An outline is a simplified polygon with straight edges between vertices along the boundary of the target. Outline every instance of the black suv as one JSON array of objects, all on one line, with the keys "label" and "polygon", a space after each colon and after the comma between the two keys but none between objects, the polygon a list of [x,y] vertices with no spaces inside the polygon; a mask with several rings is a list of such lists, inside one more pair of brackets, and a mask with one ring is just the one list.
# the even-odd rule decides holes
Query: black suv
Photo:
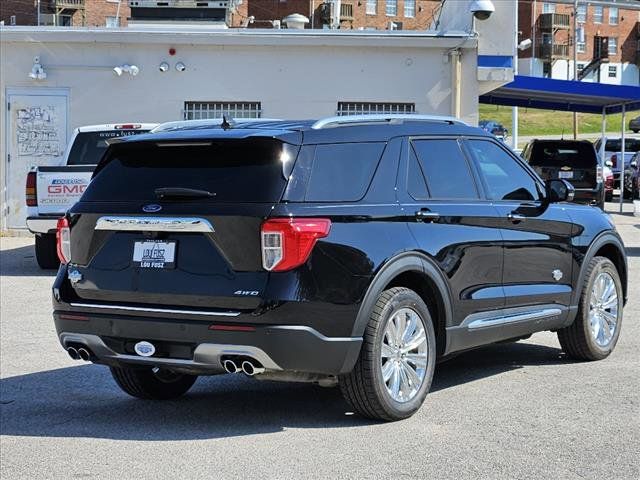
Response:
[{"label": "black suv", "polygon": [[72,357],[108,365],[119,387],[132,396],[156,399],[174,398],[186,392],[200,375],[242,372],[260,379],[309,382],[329,386],[338,384],[354,409],[366,417],[389,420],[407,418],[419,408],[429,390],[436,362],[461,351],[496,342],[521,339],[543,330],[557,331],[563,350],[572,358],[592,360],[607,358],[617,343],[627,291],[627,268],[623,244],[608,216],[591,207],[560,203],[571,198],[572,186],[560,179],[544,183],[528,165],[488,134],[451,118],[385,115],[330,118],[318,121],[231,122],[170,130],[113,141],[83,196],[58,224],[58,248],[62,263],[53,287],[54,319],[60,342]]},{"label": "black suv", "polygon": [[605,188],[602,168],[599,164],[597,154],[593,144],[588,141],[562,140],[532,140],[523,148],[522,156],[543,180],[558,179],[565,179],[575,187],[574,201],[584,203],[596,205],[603,209],[605,200]]}]

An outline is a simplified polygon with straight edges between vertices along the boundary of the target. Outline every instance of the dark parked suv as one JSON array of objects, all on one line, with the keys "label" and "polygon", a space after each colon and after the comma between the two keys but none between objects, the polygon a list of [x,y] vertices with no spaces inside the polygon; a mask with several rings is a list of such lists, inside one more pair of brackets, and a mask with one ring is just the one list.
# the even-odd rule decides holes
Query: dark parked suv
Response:
[{"label": "dark parked suv", "polygon": [[596,205],[603,209],[605,200],[605,185],[603,175],[603,170],[599,163],[597,154],[593,144],[588,141],[562,140],[532,140],[523,148],[522,156],[543,180],[558,179],[565,179],[575,187],[574,201],[584,203]]},{"label": "dark parked suv", "polygon": [[623,244],[608,216],[591,207],[562,203],[572,197],[572,186],[563,180],[542,181],[532,169],[492,136],[451,118],[392,115],[330,118],[318,121],[229,122],[174,129],[113,141],[80,201],[58,222],[58,248],[62,263],[53,287],[54,318],[59,340],[71,357],[108,365],[119,387],[132,396],[155,399],[174,398],[188,391],[198,376],[242,372],[257,379],[312,382],[327,386],[338,384],[355,411],[370,418],[393,420],[409,417],[421,406],[430,387],[436,362],[458,352],[499,341],[514,341],[544,330],[556,331],[565,352],[574,359],[595,360],[609,356],[618,341],[627,289],[627,268]]}]

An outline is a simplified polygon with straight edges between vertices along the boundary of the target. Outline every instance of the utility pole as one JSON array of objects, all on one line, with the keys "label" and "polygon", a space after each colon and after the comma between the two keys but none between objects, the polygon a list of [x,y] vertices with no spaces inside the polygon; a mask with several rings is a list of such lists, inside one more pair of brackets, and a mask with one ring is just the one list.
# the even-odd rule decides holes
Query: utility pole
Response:
[{"label": "utility pole", "polygon": [[[573,80],[578,81],[577,54],[577,39],[578,41],[577,31],[578,21],[577,23],[578,7],[578,0],[574,0],[573,19]],[[574,140],[577,140],[578,130],[578,119],[577,112],[573,111],[573,136]]]}]

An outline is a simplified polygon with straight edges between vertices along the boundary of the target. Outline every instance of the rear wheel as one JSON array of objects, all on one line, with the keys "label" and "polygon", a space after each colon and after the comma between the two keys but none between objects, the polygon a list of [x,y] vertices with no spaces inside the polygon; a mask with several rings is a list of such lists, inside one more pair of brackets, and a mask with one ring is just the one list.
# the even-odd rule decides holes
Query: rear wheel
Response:
[{"label": "rear wheel", "polygon": [[137,398],[158,400],[173,399],[182,395],[188,391],[197,379],[197,376],[177,373],[170,370],[159,368],[140,368],[118,367],[110,367],[112,375],[119,387],[126,393]]},{"label": "rear wheel", "polygon": [[35,236],[35,249],[36,259],[40,268],[45,269],[57,269],[60,262],[57,253],[56,237],[55,234],[39,234]]},{"label": "rear wheel", "polygon": [[436,358],[435,334],[429,310],[421,298],[411,289],[396,287],[385,291],[381,294],[370,315],[368,324],[366,328],[360,355],[352,372],[340,378],[340,386],[345,398],[358,413],[369,418],[392,421],[406,418],[412,415],[420,408],[431,386]]},{"label": "rear wheel", "polygon": [[580,360],[599,360],[607,357],[614,349],[620,334],[623,310],[623,294],[622,285],[615,265],[608,259],[604,257],[595,257],[589,263],[576,318],[572,325],[558,331],[558,337],[563,350],[571,357]]},{"label": "rear wheel", "polygon": [[613,192],[606,192],[605,195],[605,201],[607,202],[611,202],[613,199]]}]

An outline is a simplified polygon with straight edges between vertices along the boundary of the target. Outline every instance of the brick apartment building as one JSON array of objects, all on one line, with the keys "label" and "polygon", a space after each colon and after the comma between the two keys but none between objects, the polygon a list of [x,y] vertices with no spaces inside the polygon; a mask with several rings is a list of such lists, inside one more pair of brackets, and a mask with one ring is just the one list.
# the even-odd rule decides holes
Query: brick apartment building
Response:
[{"label": "brick apartment building", "polygon": [[[520,40],[531,39],[532,47],[519,54],[519,70],[521,74],[562,79],[573,79],[574,47],[577,55],[578,80],[615,84],[640,85],[640,1],[634,0],[587,1],[579,0],[576,14],[573,0],[540,1],[536,0],[519,0],[519,28]],[[578,29],[574,29],[574,15]]]},{"label": "brick apartment building", "polygon": [[72,26],[109,27],[123,26],[127,24],[127,20],[130,15],[130,11],[127,0],[0,0],[0,20],[4,21],[5,25],[38,25],[38,3],[40,11],[40,25]]},{"label": "brick apartment building", "polygon": [[[382,30],[389,29],[389,25],[392,21],[395,29],[418,30],[428,29],[435,19],[441,4],[440,0],[342,0],[340,6],[339,17],[341,29],[371,29]],[[240,26],[244,20],[252,16],[256,20],[249,27],[268,28],[270,20],[280,20],[291,14],[296,13],[307,16],[310,20],[310,28],[328,28],[329,5],[321,0],[244,0],[237,8],[231,19],[231,26]]]}]

